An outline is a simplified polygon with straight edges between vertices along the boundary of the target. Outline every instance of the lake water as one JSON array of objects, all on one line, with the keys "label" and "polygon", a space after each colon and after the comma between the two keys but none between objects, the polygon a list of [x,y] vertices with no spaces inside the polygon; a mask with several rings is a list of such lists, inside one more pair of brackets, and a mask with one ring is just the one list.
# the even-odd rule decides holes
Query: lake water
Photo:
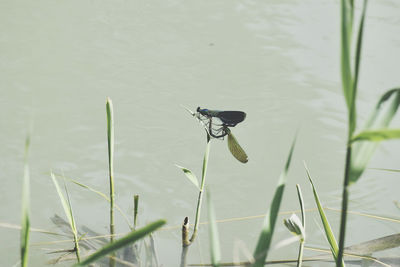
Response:
[{"label": "lake water", "polygon": [[[132,214],[134,193],[140,195],[139,225],[161,218],[167,219],[169,229],[161,231],[155,235],[159,259],[163,266],[178,266],[181,247],[180,225],[186,215],[193,223],[198,191],[174,164],[188,167],[200,178],[202,159],[206,143],[204,129],[181,107],[246,111],[247,119],[232,130],[249,157],[247,165],[236,161],[228,151],[226,141],[212,140],[206,185],[212,194],[218,220],[263,215],[267,210],[295,133],[299,133],[281,210],[290,211],[299,209],[295,184],[301,184],[308,210],[316,207],[305,175],[303,160],[307,162],[324,205],[334,208],[340,207],[340,202],[347,130],[347,113],[341,87],[339,68],[339,1],[109,1],[7,1],[0,2],[0,101],[1,105],[0,200],[0,222],[18,225],[20,221],[20,208],[24,139],[31,128],[30,166],[31,170],[31,227],[57,231],[50,219],[55,213],[65,216],[49,174],[50,170],[63,174],[108,194],[108,178],[105,101],[110,96],[114,105],[116,202],[126,213]],[[399,85],[398,63],[400,59],[400,2],[393,0],[370,1],[367,13],[358,103],[359,126],[361,126],[379,97],[388,89]],[[352,189],[350,210],[394,217],[400,213],[392,202],[398,200],[399,174],[369,169]],[[232,261],[237,247],[251,251],[255,248],[262,221],[261,217],[218,223],[224,261]],[[108,203],[93,193],[68,183],[72,203],[78,225],[86,225],[101,233],[108,233]],[[350,214],[346,242],[350,245],[398,232],[398,224]],[[46,255],[47,249],[72,248],[72,243],[38,244],[61,239],[36,233],[31,233],[30,266],[41,266],[54,256]],[[19,231],[1,227],[0,266],[13,266],[19,259]],[[391,141],[383,144],[373,158],[369,167],[399,169],[399,141]],[[189,252],[189,263],[209,262],[207,226],[201,226],[199,237]],[[307,245],[328,248],[320,228],[321,223],[316,212],[309,212],[307,218]],[[272,250],[270,259],[291,259],[297,257],[297,243],[288,247]],[[273,244],[291,236],[279,219]],[[339,212],[329,211],[328,216],[336,232],[339,228]],[[117,231],[124,234],[128,229],[121,216],[117,215]],[[200,221],[207,221],[206,207]],[[397,117],[391,124],[398,127],[400,121]],[[246,261],[243,251],[238,257]]]}]

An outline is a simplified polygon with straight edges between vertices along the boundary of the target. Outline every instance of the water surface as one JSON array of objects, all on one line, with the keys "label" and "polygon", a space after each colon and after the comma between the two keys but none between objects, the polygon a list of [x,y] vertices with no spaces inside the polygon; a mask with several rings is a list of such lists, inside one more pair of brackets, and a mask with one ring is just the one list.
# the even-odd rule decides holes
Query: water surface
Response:
[{"label": "water surface", "polygon": [[[32,227],[56,230],[49,218],[56,213],[62,214],[62,208],[48,173],[52,170],[73,178],[104,192],[108,192],[105,100],[107,96],[113,100],[115,121],[115,170],[117,202],[125,212],[132,213],[133,195],[140,194],[140,225],[163,217],[173,229],[160,232],[156,237],[160,262],[167,266],[177,266],[180,256],[180,225],[186,215],[193,221],[197,195],[196,189],[173,164],[179,164],[192,170],[200,177],[201,163],[205,147],[205,135],[200,126],[181,106],[228,110],[244,110],[247,114],[246,120],[234,128],[233,132],[250,157],[244,166],[230,155],[225,141],[212,141],[207,181],[219,220],[264,214],[270,202],[278,176],[283,167],[292,140],[297,130],[299,134],[282,210],[287,211],[299,209],[294,184],[299,183],[303,188],[307,208],[315,208],[302,163],[306,161],[312,173],[324,204],[336,208],[340,206],[340,187],[342,183],[346,129],[346,109],[341,90],[339,70],[339,1],[317,1],[114,1],[109,3],[93,1],[42,1],[30,2],[2,1],[0,5],[0,92],[1,154],[0,222],[19,224],[24,138],[32,127],[32,141],[30,158]],[[400,57],[399,19],[400,5],[396,0],[370,1],[366,23],[358,107],[361,125],[381,94],[388,89],[399,85],[398,64]],[[368,170],[352,189],[350,209],[370,213],[399,214],[392,201],[398,200],[399,174]],[[88,226],[101,233],[107,233],[108,205],[102,198],[68,183],[78,225]],[[242,242],[249,251],[254,250],[262,218],[219,223],[223,260],[231,261],[236,247]],[[347,244],[357,243],[392,233],[397,225],[357,216],[349,216]],[[18,261],[19,231],[1,228],[1,266],[11,266]],[[372,160],[370,167],[398,168],[399,142],[392,141],[384,144]],[[207,227],[202,227],[198,241],[190,250],[190,262],[209,262]],[[319,228],[318,215],[309,212],[307,229],[309,245],[328,247]],[[33,246],[30,258],[33,266],[40,266],[50,258],[42,251],[70,245],[52,245]],[[288,248],[272,250],[272,259],[296,258],[296,244]],[[280,225],[274,238],[274,244],[291,235]],[[32,244],[56,239],[32,233]],[[339,213],[328,212],[332,225],[338,231]],[[117,232],[129,231],[121,217],[117,217]],[[208,219],[204,210],[202,221]],[[392,125],[400,125],[397,118]]]}]

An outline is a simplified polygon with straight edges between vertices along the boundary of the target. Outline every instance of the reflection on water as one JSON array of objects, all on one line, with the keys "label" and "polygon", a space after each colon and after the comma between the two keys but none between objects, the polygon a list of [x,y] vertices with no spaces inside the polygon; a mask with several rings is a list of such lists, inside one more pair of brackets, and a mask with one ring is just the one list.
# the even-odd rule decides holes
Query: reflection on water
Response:
[{"label": "reflection on water", "polygon": [[[323,199],[330,205],[338,207],[343,164],[346,116],[339,78],[339,11],[337,2],[325,1],[306,3],[299,1],[260,2],[254,1],[183,2],[177,1],[100,3],[67,1],[61,2],[43,1],[35,4],[4,1],[0,5],[0,70],[2,74],[0,86],[0,102],[4,111],[0,113],[2,149],[0,164],[2,187],[0,194],[2,221],[19,224],[23,144],[30,121],[34,122],[31,159],[32,177],[32,223],[35,228],[54,229],[49,219],[54,213],[63,214],[48,173],[51,169],[77,179],[104,192],[108,192],[105,107],[106,95],[113,99],[115,112],[115,170],[117,200],[123,211],[132,211],[132,194],[139,194],[141,198],[139,221],[142,225],[153,219],[164,218],[177,229],[160,232],[157,236],[160,261],[167,266],[175,266],[179,260],[180,246],[179,226],[186,215],[193,221],[197,192],[173,164],[178,164],[191,169],[199,176],[205,144],[204,131],[180,106],[246,111],[248,117],[234,132],[250,158],[246,165],[239,164],[229,153],[226,143],[215,140],[211,146],[207,183],[212,190],[218,218],[243,217],[265,213],[295,131],[301,129],[283,205],[284,210],[298,209],[294,184],[300,183],[304,191],[307,208],[313,208],[311,195],[304,174],[302,159],[307,161]],[[359,114],[364,120],[380,93],[398,84],[397,65],[399,57],[398,17],[400,4],[393,0],[371,2],[368,12],[361,74]],[[391,201],[397,197],[391,184],[398,183],[398,176],[369,170],[354,188],[354,208],[374,213],[383,210],[391,211]],[[90,226],[105,234],[108,221],[107,203],[91,193],[70,185],[72,201],[79,224]],[[261,219],[220,224],[224,260],[231,260],[234,243],[241,239],[252,251],[261,225]],[[7,229],[0,229],[6,247],[2,251],[4,265],[11,265],[18,260],[18,233]],[[396,142],[389,142],[374,158],[371,167],[397,168]],[[191,262],[208,262],[208,238],[205,227],[200,231],[199,242],[189,251]],[[350,220],[348,232],[353,232],[352,243],[381,236],[386,230],[381,224],[372,231],[355,230]],[[310,220],[310,243],[326,247],[315,224]],[[48,259],[40,250],[33,249],[32,265],[40,265]],[[116,231],[123,232],[129,230],[119,217]],[[32,234],[32,242],[50,240],[45,236]],[[273,251],[272,258],[287,257],[287,252]],[[274,240],[287,238],[286,232],[278,230]],[[338,229],[338,215],[332,212],[332,225]]]}]

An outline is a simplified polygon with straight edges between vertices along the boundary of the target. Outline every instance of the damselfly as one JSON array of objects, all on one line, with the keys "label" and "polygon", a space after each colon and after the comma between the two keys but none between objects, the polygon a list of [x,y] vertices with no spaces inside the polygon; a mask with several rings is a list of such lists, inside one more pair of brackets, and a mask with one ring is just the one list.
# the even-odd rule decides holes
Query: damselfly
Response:
[{"label": "damselfly", "polygon": [[248,159],[247,155],[241,147],[232,133],[229,127],[235,127],[239,123],[243,121],[246,117],[246,113],[241,111],[220,111],[216,110],[202,109],[199,106],[196,111],[198,113],[192,113],[204,126],[209,136],[213,137],[217,139],[223,139],[227,134],[228,138],[228,147],[233,156],[237,159],[243,163],[247,163]]},{"label": "damselfly", "polygon": [[244,120],[246,117],[246,113],[241,111],[221,111],[205,109],[198,107],[197,110],[197,118],[205,125],[208,132],[212,137],[217,138],[222,138],[227,135],[230,131],[227,131],[228,127],[233,127]]}]

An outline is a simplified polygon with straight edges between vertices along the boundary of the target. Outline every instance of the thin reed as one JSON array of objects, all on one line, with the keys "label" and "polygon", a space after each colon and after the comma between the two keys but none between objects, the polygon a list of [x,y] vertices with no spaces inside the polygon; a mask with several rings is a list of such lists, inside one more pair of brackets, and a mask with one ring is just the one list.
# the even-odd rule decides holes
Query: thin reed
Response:
[{"label": "thin reed", "polygon": [[[109,176],[110,198],[110,242],[112,243],[114,239],[115,230],[114,217],[114,200],[115,196],[114,187],[114,176],[113,165],[114,143],[114,128],[113,111],[113,107],[111,99],[107,98],[106,106],[107,118],[107,130],[108,152]],[[109,261],[109,267],[115,267],[115,259],[114,261],[115,254],[113,254]]]},{"label": "thin reed", "polygon": [[25,141],[24,164],[23,184],[22,193],[22,206],[21,210],[22,210],[21,222],[20,243],[20,254],[21,266],[24,267],[28,266],[29,245],[30,229],[30,215],[29,217],[30,210],[29,206],[30,192],[30,177],[28,160],[30,141],[30,137],[28,136]]},{"label": "thin reed", "polygon": [[202,202],[203,194],[205,186],[206,179],[206,175],[208,163],[209,154],[210,146],[210,137],[207,133],[207,142],[206,149],[203,160],[202,171],[201,181],[198,198],[196,210],[195,220],[194,229],[191,237],[189,242],[193,242],[197,235],[200,218]]},{"label": "thin reed", "polygon": [[[355,12],[354,0],[341,0],[341,71],[343,92],[347,106],[348,114],[348,130],[343,184],[342,193],[342,202],[339,239],[339,248],[336,260],[336,266],[343,266],[343,257],[346,233],[347,214],[349,198],[349,186],[360,178],[377,146],[377,142],[390,139],[400,138],[400,129],[370,129],[372,126],[387,127],[392,119],[397,110],[400,103],[400,99],[398,93],[398,88],[392,89],[384,94],[376,107],[362,132],[355,134],[357,124],[356,101],[358,86],[363,38],[364,25],[368,0],[364,0],[355,41],[355,51],[352,51],[353,39],[354,11]],[[392,102],[389,110],[382,119],[380,124],[377,119],[382,103],[388,100],[391,96],[397,94],[397,96]]]}]

